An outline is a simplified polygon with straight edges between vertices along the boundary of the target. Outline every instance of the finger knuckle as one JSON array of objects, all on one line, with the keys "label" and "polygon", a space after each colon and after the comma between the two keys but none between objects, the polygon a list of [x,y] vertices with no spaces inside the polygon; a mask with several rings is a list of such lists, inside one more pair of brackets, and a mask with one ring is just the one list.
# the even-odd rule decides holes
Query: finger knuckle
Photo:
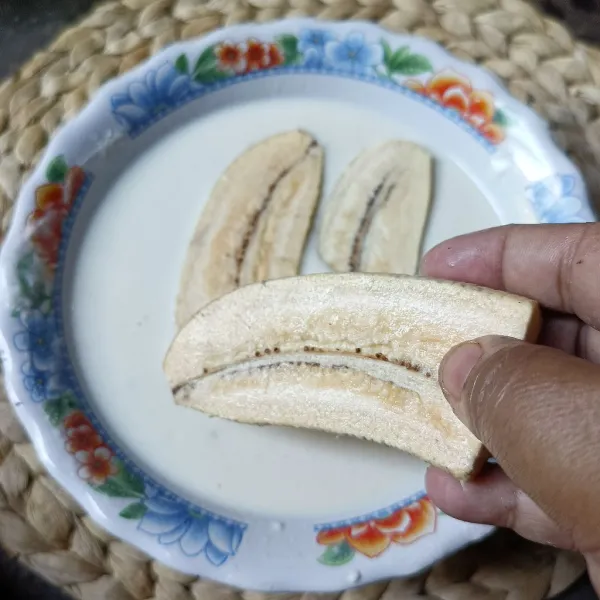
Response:
[{"label": "finger knuckle", "polygon": [[557,271],[557,279],[556,283],[562,306],[567,310],[571,311],[575,310],[573,294],[575,288],[574,283],[577,279],[577,272],[591,261],[595,269],[596,262],[600,254],[600,223],[591,223],[575,229],[576,233],[571,236],[566,236],[564,242],[566,249],[563,255]]}]

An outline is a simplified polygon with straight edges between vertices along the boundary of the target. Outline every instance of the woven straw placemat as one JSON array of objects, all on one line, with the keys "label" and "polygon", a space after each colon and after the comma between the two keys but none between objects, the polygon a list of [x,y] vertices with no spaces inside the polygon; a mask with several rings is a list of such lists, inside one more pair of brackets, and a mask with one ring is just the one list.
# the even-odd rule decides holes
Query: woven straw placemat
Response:
[{"label": "woven straw placemat", "polygon": [[[514,95],[532,106],[551,123],[557,141],[581,167],[593,198],[600,199],[600,114],[600,51],[575,41],[561,24],[543,17],[531,4],[516,0],[118,0],[102,5],[37,55],[14,77],[0,84],[0,207],[2,231],[9,225],[12,205],[22,182],[36,162],[54,128],[76,114],[102,82],[123,72],[175,40],[201,35],[219,26],[251,20],[266,21],[287,16],[318,16],[325,19],[373,19],[391,30],[418,34],[436,40],[463,59],[479,62],[501,77]],[[158,600],[261,600],[266,595],[235,590],[175,572],[101,530],[45,472],[5,396],[0,394],[0,543],[5,549],[53,583],[86,600],[125,600],[154,598]],[[414,579],[378,583],[343,593],[344,600],[405,600],[422,597],[443,600],[539,600],[561,591],[584,571],[580,556],[528,543],[507,532],[501,532],[478,545],[461,552]],[[326,593],[324,600],[339,596]],[[300,596],[285,595],[286,600]]]}]

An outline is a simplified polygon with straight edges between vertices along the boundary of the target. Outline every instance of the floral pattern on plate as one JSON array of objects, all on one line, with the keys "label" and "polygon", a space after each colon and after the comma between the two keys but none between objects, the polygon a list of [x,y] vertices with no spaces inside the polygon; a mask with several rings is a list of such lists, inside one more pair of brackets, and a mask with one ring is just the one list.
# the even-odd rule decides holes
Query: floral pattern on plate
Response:
[{"label": "floral pattern on plate", "polygon": [[48,183],[37,188],[35,200],[35,209],[29,216],[28,223],[32,231],[31,238],[33,244],[41,258],[50,270],[54,270],[58,260],[58,253],[63,223],[71,207],[85,180],[85,173],[80,167],[76,166],[69,168],[61,157],[54,160],[47,171]]},{"label": "floral pattern on plate", "polygon": [[447,108],[454,110],[492,143],[496,144],[502,141],[505,135],[506,118],[502,112],[495,109],[493,96],[489,92],[473,89],[470,81],[465,77],[451,70],[446,70],[436,74],[426,81],[410,80],[406,81],[405,85],[420,94]]},{"label": "floral pattern on plate", "polygon": [[204,555],[212,565],[219,566],[235,555],[242,541],[245,524],[220,517],[198,507],[192,507],[183,501],[168,499],[120,459],[105,440],[105,436],[81,408],[78,394],[70,383],[71,378],[65,369],[63,333],[57,327],[55,299],[53,287],[60,261],[62,243],[68,235],[66,224],[70,213],[77,201],[81,201],[91,182],[91,175],[78,166],[69,167],[62,156],[52,160],[46,171],[47,182],[36,188],[34,209],[27,217],[27,236],[30,244],[17,263],[18,299],[12,314],[20,325],[13,337],[14,348],[28,356],[22,367],[23,384],[32,401],[41,404],[50,423],[61,430],[66,451],[76,463],[76,474],[96,492],[110,497],[129,501],[119,513],[122,518],[138,521],[138,530],[157,537],[161,545],[177,544],[186,556]]},{"label": "floral pattern on plate", "polygon": [[192,82],[188,76],[182,74],[170,64],[164,64],[155,71],[150,71],[143,80],[132,83],[126,92],[113,95],[111,101],[113,115],[122,126],[130,130],[138,126],[146,127],[174,108],[184,103],[185,99],[192,99]]},{"label": "floral pattern on plate", "polygon": [[396,508],[390,515],[379,517],[374,517],[338,526],[319,529],[316,538],[317,543],[328,547],[318,560],[327,566],[337,566],[345,564],[352,560],[357,552],[371,559],[381,556],[392,544],[407,545],[422,537],[435,532],[436,524],[436,509],[427,497],[423,497],[401,508]]},{"label": "floral pattern on plate", "polygon": [[553,175],[529,185],[526,191],[527,196],[541,223],[582,223],[588,221],[580,215],[583,207],[582,201],[575,192],[576,181],[572,175]]},{"label": "floral pattern on plate", "polygon": [[162,498],[152,490],[149,490],[144,500],[138,504],[131,505],[126,509],[134,518],[141,514],[140,530],[157,537],[160,544],[165,545],[177,544],[186,556],[197,556],[203,553],[212,565],[219,566],[225,563],[229,557],[235,555],[242,541],[245,527],[241,524],[223,519],[217,519],[205,513],[200,513],[183,505],[179,502]]},{"label": "floral pattern on plate", "polygon": [[299,35],[283,34],[270,41],[249,38],[240,42],[226,41],[209,46],[193,61],[187,54],[180,54],[172,64],[166,63],[154,72],[149,72],[143,80],[130,84],[128,91],[114,95],[111,100],[113,113],[120,124],[134,135],[179,106],[203,93],[206,88],[236,77],[242,77],[265,71],[310,71],[351,75],[378,80],[387,80],[400,88],[409,89],[438,106],[442,114],[454,119],[458,118],[489,144],[496,145],[505,139],[505,130],[509,123],[503,111],[495,107],[493,95],[487,91],[474,89],[467,76],[447,70],[435,74],[423,82],[409,78],[433,72],[433,67],[428,57],[414,52],[406,45],[393,49],[385,40],[369,40],[359,30],[340,37],[325,29],[302,29]]}]

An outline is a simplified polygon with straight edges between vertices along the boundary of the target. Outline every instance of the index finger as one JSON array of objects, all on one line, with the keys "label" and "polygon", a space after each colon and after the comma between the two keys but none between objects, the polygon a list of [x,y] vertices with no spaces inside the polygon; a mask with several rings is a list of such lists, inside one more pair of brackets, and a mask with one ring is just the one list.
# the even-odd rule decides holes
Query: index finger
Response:
[{"label": "index finger", "polygon": [[600,325],[600,224],[596,223],[549,225],[512,225],[494,228],[457,237],[440,244],[427,253],[422,262],[421,273],[431,277],[461,281],[507,291],[537,300],[545,307],[559,311],[576,314],[579,318],[593,327]]}]

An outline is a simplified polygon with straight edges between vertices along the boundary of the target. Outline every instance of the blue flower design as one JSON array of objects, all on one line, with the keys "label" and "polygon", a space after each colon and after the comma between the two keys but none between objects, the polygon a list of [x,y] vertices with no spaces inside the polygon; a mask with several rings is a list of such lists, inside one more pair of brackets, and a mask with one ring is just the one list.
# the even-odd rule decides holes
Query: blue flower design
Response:
[{"label": "blue flower design", "polygon": [[527,194],[532,205],[542,223],[582,223],[587,221],[581,216],[582,204],[580,199],[574,195],[575,183],[575,177],[571,175],[553,175],[535,183],[528,187]]},{"label": "blue flower design", "polygon": [[158,537],[158,542],[163,545],[178,544],[185,555],[194,557],[204,553],[209,562],[216,566],[224,564],[231,556],[235,555],[241,543],[245,528],[242,524],[215,517],[207,513],[198,513],[177,502],[165,499],[157,495],[144,500],[147,509],[138,526],[140,530]]},{"label": "blue flower design", "polygon": [[323,52],[327,43],[335,39],[332,33],[326,30],[314,29],[305,29],[298,35],[298,50],[303,53],[310,49],[315,49]]},{"label": "blue flower design", "polygon": [[56,355],[58,342],[58,338],[54,319],[50,316],[44,314],[40,311],[36,310],[34,311],[23,311],[20,316],[21,322],[24,329],[14,335],[13,341],[16,348],[21,351],[28,352],[32,361],[38,369],[48,368]]},{"label": "blue flower design", "polygon": [[328,43],[334,40],[333,34],[325,30],[311,29],[305,29],[300,34],[298,38],[298,49],[303,55],[304,60],[303,63],[305,67],[312,68],[322,68],[325,56],[325,48]]},{"label": "blue flower design", "polygon": [[152,122],[158,116],[178,106],[192,91],[192,82],[190,77],[177,71],[172,65],[167,63],[155,71],[150,71],[142,81],[137,81],[129,85],[127,92],[114,95],[111,100],[113,114],[120,124],[130,131]]},{"label": "blue flower design", "polygon": [[366,44],[362,33],[355,32],[349,34],[343,41],[331,41],[326,44],[325,49],[325,55],[327,63],[336,68],[354,71],[363,71],[374,67],[381,63],[383,59],[383,47],[379,44]]},{"label": "blue flower design", "polygon": [[22,367],[24,387],[29,393],[33,402],[37,403],[58,397],[65,389],[63,373],[56,373],[51,370],[46,370],[39,368],[32,362],[27,362]]}]

